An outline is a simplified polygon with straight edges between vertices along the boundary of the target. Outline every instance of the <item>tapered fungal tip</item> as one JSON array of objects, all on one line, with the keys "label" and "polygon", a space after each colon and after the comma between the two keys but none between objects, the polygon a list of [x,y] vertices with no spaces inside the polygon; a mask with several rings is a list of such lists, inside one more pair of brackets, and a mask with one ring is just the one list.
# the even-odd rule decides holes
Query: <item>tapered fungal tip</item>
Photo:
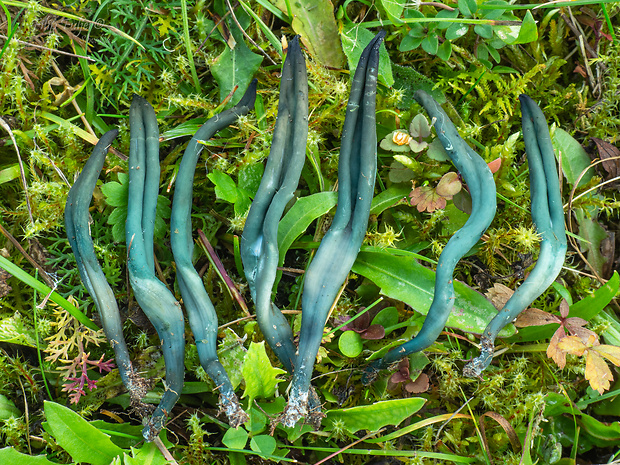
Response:
[{"label": "tapered fungal tip", "polygon": [[109,146],[114,140],[118,135],[119,131],[118,129],[113,129],[106,132],[106,133],[102,135],[97,144],[98,145]]}]

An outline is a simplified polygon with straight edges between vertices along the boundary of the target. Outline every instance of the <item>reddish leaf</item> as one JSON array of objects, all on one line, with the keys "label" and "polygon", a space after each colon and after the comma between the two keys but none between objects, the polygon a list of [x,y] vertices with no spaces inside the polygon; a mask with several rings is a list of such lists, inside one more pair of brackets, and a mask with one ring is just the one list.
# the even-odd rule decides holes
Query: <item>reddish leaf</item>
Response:
[{"label": "reddish leaf", "polygon": [[566,364],[566,352],[558,347],[558,344],[560,340],[566,337],[565,331],[561,325],[556,331],[552,337],[549,344],[547,351],[547,356],[552,359],[557,364],[559,368],[563,369]]},{"label": "reddish leaf", "polygon": [[420,373],[416,380],[408,382],[405,386],[405,390],[410,393],[415,394],[425,392],[429,389],[430,383],[429,377],[424,373]]},{"label": "reddish leaf", "polygon": [[608,179],[616,177],[620,174],[620,151],[617,147],[601,139],[595,138],[591,138],[591,140],[595,145],[602,163],[603,168],[608,174]]},{"label": "reddish leaf", "polygon": [[361,338],[368,340],[377,340],[382,339],[385,335],[385,330],[383,326],[379,324],[369,326],[366,330],[361,333]]},{"label": "reddish leaf", "polygon": [[515,327],[521,327],[536,326],[545,325],[553,323],[561,323],[561,320],[556,316],[542,310],[534,308],[528,308],[519,315],[514,323]]}]

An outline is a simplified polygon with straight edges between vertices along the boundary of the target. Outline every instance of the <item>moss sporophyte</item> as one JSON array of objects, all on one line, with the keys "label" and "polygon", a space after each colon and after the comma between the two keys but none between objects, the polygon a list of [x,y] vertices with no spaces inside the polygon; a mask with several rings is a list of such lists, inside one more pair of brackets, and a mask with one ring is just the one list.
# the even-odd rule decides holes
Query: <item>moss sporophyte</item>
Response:
[{"label": "moss sporophyte", "polygon": [[[380,46],[385,34],[380,31],[362,53],[353,78],[342,134],[338,171],[338,200],[335,216],[305,274],[303,286],[301,329],[297,348],[290,324],[272,299],[279,257],[278,230],[282,214],[297,188],[305,159],[308,134],[308,83],[305,60],[297,38],[290,42],[282,70],[277,120],[267,165],[249,212],[241,240],[240,253],[250,292],[256,305],[257,321],[268,344],[292,378],[288,403],[279,420],[284,426],[293,426],[301,417],[318,426],[321,420],[320,401],[310,382],[329,312],[356,259],[367,229],[377,167],[375,104]],[[166,371],[165,390],[153,415],[145,419],[144,438],[154,440],[180,395],[184,379],[185,323],[180,303],[155,274],[153,235],[160,174],[159,133],[155,111],[145,99],[135,95],[130,110],[129,196],[126,225],[127,266],[134,295],[161,338]],[[257,84],[254,80],[236,106],[209,119],[193,136],[179,165],[171,216],[171,242],[180,292],[195,339],[200,364],[219,389],[220,404],[233,428],[245,423],[248,418],[235,394],[233,386],[216,353],[218,317],[192,261],[193,246],[191,216],[195,168],[204,142],[254,108]],[[431,116],[440,142],[463,178],[472,199],[472,212],[465,225],[452,236],[439,257],[431,308],[418,335],[365,367],[364,382],[371,382],[378,371],[412,353],[430,346],[441,332],[452,309],[454,298],[453,273],[458,262],[479,240],[496,215],[496,196],[494,178],[486,162],[467,145],[439,104],[424,91],[416,91],[415,98]],[[522,95],[523,130],[530,174],[533,220],[542,239],[540,256],[534,269],[482,334],[482,354],[464,369],[468,376],[478,375],[491,362],[495,338],[500,330],[552,283],[563,265],[566,246],[562,207],[553,149],[542,111],[529,97]],[[66,230],[84,284],[100,312],[102,324],[114,350],[121,377],[136,407],[146,393],[147,383],[135,374],[124,337],[116,299],[95,257],[92,239],[88,232],[88,206],[109,147],[118,133],[110,130],[101,139],[68,196],[65,212]]]}]

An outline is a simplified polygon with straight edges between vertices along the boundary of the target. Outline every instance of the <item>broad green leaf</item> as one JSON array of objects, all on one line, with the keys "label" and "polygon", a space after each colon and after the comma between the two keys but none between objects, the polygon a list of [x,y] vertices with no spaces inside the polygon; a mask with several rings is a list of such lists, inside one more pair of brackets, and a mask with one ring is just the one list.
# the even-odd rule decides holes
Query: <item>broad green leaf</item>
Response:
[{"label": "broad green leaf", "polygon": [[394,206],[407,196],[411,191],[411,187],[408,185],[393,185],[373,198],[370,213],[372,215],[378,215],[390,207]]},{"label": "broad green leaf", "polygon": [[170,462],[164,457],[162,453],[153,442],[149,443],[145,443],[141,448],[137,449],[132,447],[132,457],[131,457],[124,453],[124,465],[166,465]]},{"label": "broad green leaf", "polygon": [[248,436],[248,432],[242,427],[237,428],[229,428],[224,435],[222,439],[222,443],[227,447],[231,449],[244,449],[247,442]]},{"label": "broad green leaf", "polygon": [[0,184],[2,184],[18,178],[20,175],[20,171],[19,164],[15,163],[6,168],[0,170]]},{"label": "broad green leaf", "polygon": [[525,16],[519,29],[518,36],[514,42],[509,42],[510,45],[524,44],[534,42],[538,39],[538,29],[535,21],[531,13],[528,9]]},{"label": "broad green leaf", "polygon": [[[574,139],[571,135],[562,129],[556,127],[552,134],[552,141],[557,159],[561,156],[562,170],[564,175],[569,183],[574,186],[580,174],[591,164],[591,160],[579,142]],[[586,184],[593,178],[594,172],[591,168],[584,175],[578,185],[579,187]]]},{"label": "broad green leaf", "polygon": [[360,334],[356,333],[356,331],[348,330],[343,332],[340,336],[338,341],[338,345],[339,349],[343,355],[350,358],[354,358],[360,355],[363,349],[363,343]]},{"label": "broad green leaf", "polygon": [[345,409],[331,410],[326,412],[326,416],[324,423],[326,431],[332,431],[335,426],[343,428],[347,431],[352,434],[360,430],[378,431],[382,427],[389,425],[397,426],[404,420],[415,413],[420,410],[426,401],[426,399],[413,397],[411,398],[390,400],[377,402],[371,405],[360,406]]},{"label": "broad green leaf", "polygon": [[[354,265],[352,271],[365,277],[381,287],[381,293],[391,298],[400,300],[408,304],[416,311],[422,314],[427,314],[433,299],[434,291],[435,273],[409,257],[398,256],[385,252],[360,252]],[[453,308],[445,326],[459,329],[463,331],[481,334],[491,320],[498,312],[493,305],[482,295],[459,281],[454,281],[456,297]],[[515,333],[515,327],[510,324],[503,329],[499,336],[506,337]]]},{"label": "broad green leaf", "polygon": [[51,462],[43,455],[34,456],[23,454],[10,447],[6,447],[1,449],[0,450],[0,463],[7,465],[57,465],[56,462]]},{"label": "broad green leaf", "polygon": [[34,329],[29,326],[20,316],[19,313],[13,315],[0,320],[0,342],[18,344],[34,348],[37,347]]},{"label": "broad green leaf", "polygon": [[20,417],[22,412],[18,409],[13,402],[4,395],[0,394],[0,420],[6,420],[12,417]]},{"label": "broad green leaf", "polygon": [[277,384],[284,381],[277,376],[286,372],[282,369],[273,367],[266,353],[264,341],[257,343],[252,342],[248,351],[246,354],[242,371],[246,386],[242,398],[249,397],[251,400],[257,398],[269,398],[273,396],[277,387]]},{"label": "broad green leaf", "polygon": [[393,24],[396,25],[402,24],[403,22],[401,18],[404,8],[404,7],[407,2],[406,0],[381,0],[381,3],[388,17]]},{"label": "broad green leaf", "polygon": [[227,103],[226,108],[232,107],[240,100],[247,89],[255,74],[262,62],[262,57],[254,53],[246,46],[243,36],[236,25],[231,22],[229,29],[237,43],[233,50],[228,45],[211,66],[211,72],[218,84],[220,101],[222,101],[238,86],[231,100]]},{"label": "broad green leaf", "polygon": [[[569,317],[578,317],[588,321],[602,311],[611,301],[619,290],[620,286],[620,275],[615,271],[610,280],[590,295],[570,306],[569,313]],[[510,338],[508,342],[526,342],[549,339],[558,328],[559,324],[549,324],[549,325],[520,328],[517,334]]]},{"label": "broad green leaf", "polygon": [[[358,25],[352,24],[344,27],[341,36],[343,49],[348,61],[351,76],[352,78],[363,49],[370,43],[376,34]],[[394,78],[392,74],[392,69],[391,62],[383,43],[380,47],[379,70],[379,80],[391,88],[394,83]]]},{"label": "broad green leaf", "polygon": [[[143,441],[142,432],[143,426],[139,424],[108,422],[101,420],[93,420],[88,423],[105,433],[110,435],[111,441],[116,445],[124,449],[128,449]],[[120,433],[118,434],[112,434],[109,432]]]},{"label": "broad green leaf", "polygon": [[298,199],[288,212],[284,216],[279,224],[278,231],[279,265],[283,264],[286,253],[295,240],[305,231],[314,220],[325,214],[335,206],[337,202],[337,193],[333,192],[320,192],[309,196]]},{"label": "broad green leaf", "polygon": [[296,34],[300,35],[302,41],[309,51],[321,65],[334,68],[342,68],[344,61],[344,57],[340,42],[338,27],[334,15],[334,7],[331,0],[297,0],[293,1],[283,0],[272,1],[282,11],[288,15],[290,10],[292,21],[291,25]]},{"label": "broad green leaf", "polygon": [[93,465],[109,465],[112,460],[124,452],[121,448],[113,444],[109,437],[90,424],[75,412],[68,408],[53,402],[45,401],[44,408],[47,424],[58,444],[77,462],[83,462]]},{"label": "broad green leaf", "polygon": [[207,173],[207,178],[213,182],[215,186],[215,193],[217,198],[230,203],[236,202],[238,197],[238,192],[237,187],[233,179],[227,174],[216,170],[208,174]]},{"label": "broad green leaf", "polygon": [[254,163],[252,164],[247,164],[239,170],[238,181],[239,188],[248,192],[251,197],[254,197],[260,185],[260,184],[264,170],[264,165],[260,163]]},{"label": "broad green leaf", "polygon": [[276,442],[275,438],[269,435],[259,435],[253,437],[250,442],[250,448],[255,452],[267,455],[271,455],[275,451],[276,447]]}]

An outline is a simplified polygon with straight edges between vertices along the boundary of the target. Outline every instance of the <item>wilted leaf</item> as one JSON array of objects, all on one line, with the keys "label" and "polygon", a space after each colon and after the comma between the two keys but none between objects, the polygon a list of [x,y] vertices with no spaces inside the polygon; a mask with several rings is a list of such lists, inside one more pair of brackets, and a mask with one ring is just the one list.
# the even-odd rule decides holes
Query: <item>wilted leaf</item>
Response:
[{"label": "wilted leaf", "polygon": [[501,310],[503,308],[514,292],[515,291],[500,283],[495,283],[493,287],[488,290],[485,294],[487,298],[491,301],[497,310]]},{"label": "wilted leaf", "polygon": [[430,383],[429,377],[425,373],[421,373],[416,379],[417,380],[408,382],[405,386],[406,391],[413,394],[425,392],[429,389]]},{"label": "wilted leaf", "polygon": [[436,188],[437,194],[449,200],[461,190],[462,185],[456,172],[448,172],[442,176]]},{"label": "wilted leaf", "polygon": [[377,340],[382,339],[385,335],[385,328],[379,324],[375,324],[370,326],[363,332],[361,334],[362,339],[369,340]]},{"label": "wilted leaf", "polygon": [[590,386],[601,394],[610,388],[610,384],[613,379],[613,376],[609,367],[602,357],[592,350],[588,350],[586,360],[585,378],[590,382]]},{"label": "wilted leaf", "polygon": [[266,353],[264,341],[257,343],[252,342],[245,358],[242,371],[246,385],[243,397],[250,397],[251,400],[259,397],[268,398],[273,396],[278,383],[284,381],[277,376],[286,372],[279,368],[273,367]]},{"label": "wilted leaf", "polygon": [[609,345],[599,345],[592,348],[594,350],[611,362],[615,365],[620,367],[620,347]]},{"label": "wilted leaf", "polygon": [[620,176],[620,151],[618,148],[606,141],[594,137],[590,139],[595,145],[602,163],[603,168],[608,174],[606,180]]},{"label": "wilted leaf", "polygon": [[446,199],[438,194],[435,189],[429,186],[420,186],[413,190],[410,195],[410,203],[412,206],[416,206],[419,212],[428,211],[429,213],[439,209],[445,208],[446,204]]},{"label": "wilted leaf", "polygon": [[579,356],[583,355],[587,348],[586,344],[577,336],[568,336],[561,339],[558,343],[558,348],[563,351]]},{"label": "wilted leaf", "polygon": [[558,344],[560,340],[566,337],[566,334],[562,326],[560,326],[553,335],[550,341],[549,345],[547,349],[547,356],[552,359],[557,364],[559,368],[563,369],[566,364],[566,351],[559,349]]},{"label": "wilted leaf", "polygon": [[554,323],[561,323],[561,320],[556,316],[542,310],[534,308],[528,308],[519,315],[514,323],[516,327],[520,327],[537,326],[549,324]]}]

